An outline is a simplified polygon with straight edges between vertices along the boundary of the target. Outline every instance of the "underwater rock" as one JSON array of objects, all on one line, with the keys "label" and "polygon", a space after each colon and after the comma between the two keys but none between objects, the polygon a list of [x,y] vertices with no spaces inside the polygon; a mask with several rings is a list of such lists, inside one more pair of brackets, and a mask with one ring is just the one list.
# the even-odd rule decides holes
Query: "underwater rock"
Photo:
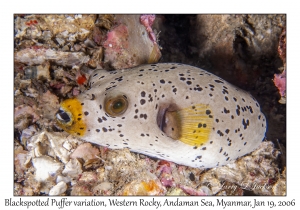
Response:
[{"label": "underwater rock", "polygon": [[59,133],[55,133],[43,131],[32,137],[27,143],[27,148],[31,153],[33,158],[34,157],[40,157],[46,155],[54,158],[58,157],[65,165],[69,160],[69,157],[71,153],[72,152],[68,150],[64,147],[66,140],[66,135]]},{"label": "underwater rock", "polygon": [[68,52],[56,51],[51,49],[43,48],[26,48],[24,49],[14,53],[15,54],[14,58],[16,62],[25,63],[23,64],[30,65],[40,65],[48,61],[52,61],[56,63],[57,65],[66,66],[73,67],[71,66],[80,65],[86,63],[90,60],[89,56],[82,52]]},{"label": "underwater rock", "polygon": [[21,105],[15,108],[14,119],[14,127],[17,129],[21,131],[28,127],[33,123],[35,122],[40,118],[38,114],[35,106],[32,107],[24,105]]},{"label": "underwater rock", "polygon": [[63,194],[67,189],[67,186],[65,182],[61,181],[50,189],[49,194],[51,196],[55,196]]},{"label": "underwater rock", "polygon": [[273,194],[273,195],[278,196],[276,195],[281,196],[286,196],[287,193],[286,188],[286,169],[285,167],[281,174],[279,178],[276,183],[272,186]]},{"label": "underwater rock", "polygon": [[[262,195],[272,195],[272,184],[268,181],[277,177],[279,170],[278,166],[276,163],[279,154],[280,154],[278,150],[274,148],[274,144],[270,141],[266,141],[261,143],[260,147],[249,155],[243,157],[239,159],[234,163],[221,167],[212,169],[207,172],[206,176],[216,177],[219,180],[225,180],[231,183],[233,183],[241,187],[254,192],[255,194]],[[205,179],[209,181],[209,178]]]},{"label": "underwater rock", "polygon": [[146,179],[147,181],[134,180],[125,186],[121,195],[129,196],[136,195],[142,196],[159,195],[164,195],[166,191],[166,190],[161,184],[159,181],[159,180],[148,179],[147,177],[143,176],[143,179]]},{"label": "underwater rock", "polygon": [[82,164],[76,159],[70,159],[68,163],[65,166],[63,172],[62,170],[62,174],[63,174],[69,177],[73,178],[77,178],[82,172]]},{"label": "underwater rock", "polygon": [[278,42],[282,29],[285,25],[285,15],[225,15],[204,15],[197,15],[196,19],[191,22],[192,33],[190,33],[190,41],[196,46],[198,57],[201,61],[201,67],[219,75],[226,80],[240,86],[253,85],[259,75],[264,74],[266,67],[260,64],[263,58],[265,63],[269,63],[269,65],[273,65],[275,69],[280,66],[280,61],[277,52]]},{"label": "underwater rock", "polygon": [[88,186],[84,185],[76,185],[72,187],[71,196],[92,196],[93,194]]},{"label": "underwater rock", "polygon": [[27,159],[28,151],[25,150],[24,151],[22,146],[18,146],[18,147],[14,149],[14,172],[16,173],[17,177],[17,181],[19,182],[23,180],[24,179],[24,175],[25,171],[29,168]]},{"label": "underwater rock", "polygon": [[188,194],[185,194],[183,190],[179,188],[171,188],[171,190],[170,190],[165,194],[168,196],[185,196]]},{"label": "underwater rock", "polygon": [[28,66],[24,68],[25,79],[47,79],[49,81],[51,80],[50,75],[50,70],[49,72],[50,64],[51,63],[47,62],[42,65],[36,66]]},{"label": "underwater rock", "polygon": [[[158,44],[151,37],[156,37],[152,31],[151,34],[152,34],[149,38],[148,32],[146,28],[140,21],[140,15],[116,15],[115,18],[117,25],[113,27],[107,34],[107,39],[104,41],[103,45],[105,49],[104,60],[104,65],[105,63],[114,69],[120,69],[133,67],[141,64],[150,63],[154,63],[158,61],[161,56]],[[147,26],[148,30],[151,25],[150,25]]]},{"label": "underwater rock", "polygon": [[59,38],[74,42],[78,40],[85,40],[90,33],[94,26],[94,23],[96,19],[96,15],[93,14],[89,15],[83,14],[85,15],[26,15],[22,17],[16,15],[15,22],[15,37],[21,40],[24,39],[42,39],[49,40],[54,37],[59,37]]},{"label": "underwater rock", "polygon": [[90,159],[94,159],[95,157],[99,156],[100,152],[97,148],[93,147],[90,143],[84,143],[80,145],[74,150],[70,157],[74,159],[77,158],[81,158],[86,161]]},{"label": "underwater rock", "polygon": [[59,171],[62,170],[63,165],[62,164],[62,163],[56,161],[52,158],[48,156],[42,156],[34,158],[33,157],[32,162],[34,167],[36,171],[35,172],[35,179],[40,182],[46,181],[47,179],[52,178],[56,178],[56,175],[57,177]]}]

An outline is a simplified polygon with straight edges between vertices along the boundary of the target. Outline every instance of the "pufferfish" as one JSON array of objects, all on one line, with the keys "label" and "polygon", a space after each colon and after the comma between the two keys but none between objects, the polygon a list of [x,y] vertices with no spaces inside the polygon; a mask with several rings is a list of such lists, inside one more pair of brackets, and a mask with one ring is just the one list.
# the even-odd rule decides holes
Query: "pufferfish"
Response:
[{"label": "pufferfish", "polygon": [[259,146],[265,135],[266,127],[266,120],[256,99],[246,92],[234,86],[215,75],[201,69],[187,65],[174,63],[160,63],[135,67],[131,69],[114,71],[96,70],[91,75],[88,90],[74,98],[63,101],[59,110],[56,115],[58,125],[67,132],[87,141],[113,149],[127,148],[132,151],[179,164],[199,168],[211,168],[227,164],[246,154],[251,152]]}]

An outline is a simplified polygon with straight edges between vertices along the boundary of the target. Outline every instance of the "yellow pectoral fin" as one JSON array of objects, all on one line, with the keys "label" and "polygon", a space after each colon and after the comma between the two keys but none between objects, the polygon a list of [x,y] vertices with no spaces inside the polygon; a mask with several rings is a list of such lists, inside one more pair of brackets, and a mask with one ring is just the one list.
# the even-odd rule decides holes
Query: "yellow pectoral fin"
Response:
[{"label": "yellow pectoral fin", "polygon": [[209,105],[203,104],[198,104],[176,111],[180,122],[181,127],[180,134],[178,141],[179,140],[184,143],[193,146],[200,146],[206,143],[209,139],[212,128],[213,120],[213,116],[212,111]]}]

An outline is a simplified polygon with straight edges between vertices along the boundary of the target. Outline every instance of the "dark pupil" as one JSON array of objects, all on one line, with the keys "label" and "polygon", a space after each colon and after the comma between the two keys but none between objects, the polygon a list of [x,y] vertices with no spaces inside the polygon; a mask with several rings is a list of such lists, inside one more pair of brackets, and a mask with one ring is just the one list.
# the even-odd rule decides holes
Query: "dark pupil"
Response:
[{"label": "dark pupil", "polygon": [[70,120],[70,119],[69,115],[65,112],[61,110],[59,110],[58,113],[62,119],[66,122],[69,122]]},{"label": "dark pupil", "polygon": [[116,101],[118,102],[114,103],[113,108],[114,109],[118,110],[119,109],[123,107],[123,102],[121,101]]}]

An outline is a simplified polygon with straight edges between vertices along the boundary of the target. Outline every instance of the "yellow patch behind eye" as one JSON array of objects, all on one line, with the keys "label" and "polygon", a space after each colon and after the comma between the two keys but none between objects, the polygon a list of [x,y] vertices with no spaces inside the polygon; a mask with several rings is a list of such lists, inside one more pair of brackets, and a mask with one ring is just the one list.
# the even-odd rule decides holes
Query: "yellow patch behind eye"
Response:
[{"label": "yellow patch behind eye", "polygon": [[62,123],[58,121],[57,121],[60,127],[67,132],[71,134],[74,134],[78,136],[83,136],[85,133],[86,129],[86,125],[83,119],[83,115],[81,102],[77,99],[76,98],[72,98],[64,101],[60,104],[62,109],[69,115],[71,119],[69,123]]},{"label": "yellow patch behind eye", "polygon": [[180,122],[180,135],[179,140],[184,143],[193,146],[200,146],[206,143],[209,139],[210,134],[212,129],[213,120],[213,116],[212,111],[209,106],[210,105],[202,104],[198,104],[187,108],[182,109],[178,111],[177,112]]}]

